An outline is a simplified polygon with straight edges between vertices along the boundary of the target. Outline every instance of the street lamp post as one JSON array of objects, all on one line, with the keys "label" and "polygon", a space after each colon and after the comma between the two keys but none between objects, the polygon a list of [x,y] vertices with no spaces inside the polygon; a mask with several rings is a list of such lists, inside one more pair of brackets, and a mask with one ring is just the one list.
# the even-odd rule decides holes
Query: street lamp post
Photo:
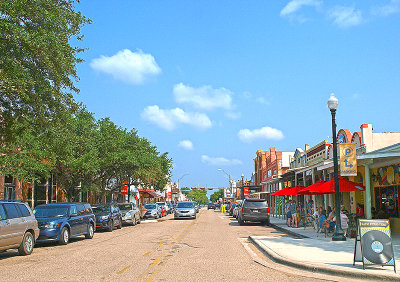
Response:
[{"label": "street lamp post", "polygon": [[229,180],[229,190],[231,195],[233,194],[232,191],[233,193],[232,188],[232,183],[230,174],[229,174],[221,168],[216,169],[219,171],[221,171],[227,175]]},{"label": "street lamp post", "polygon": [[346,237],[345,237],[342,229],[341,228],[340,205],[339,179],[338,178],[338,166],[337,149],[336,126],[336,120],[335,118],[336,114],[336,110],[338,106],[338,99],[332,93],[328,101],[328,108],[330,109],[332,118],[332,128],[333,150],[334,176],[335,194],[335,198],[336,220],[336,225],[334,234],[331,241],[346,241]]}]

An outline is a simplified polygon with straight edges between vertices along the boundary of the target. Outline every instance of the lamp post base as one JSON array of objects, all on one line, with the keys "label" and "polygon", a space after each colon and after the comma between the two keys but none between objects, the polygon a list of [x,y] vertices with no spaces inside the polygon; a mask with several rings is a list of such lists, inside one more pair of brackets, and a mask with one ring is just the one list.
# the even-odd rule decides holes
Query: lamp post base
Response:
[{"label": "lamp post base", "polygon": [[335,233],[332,238],[332,241],[345,241],[347,240],[343,233]]}]

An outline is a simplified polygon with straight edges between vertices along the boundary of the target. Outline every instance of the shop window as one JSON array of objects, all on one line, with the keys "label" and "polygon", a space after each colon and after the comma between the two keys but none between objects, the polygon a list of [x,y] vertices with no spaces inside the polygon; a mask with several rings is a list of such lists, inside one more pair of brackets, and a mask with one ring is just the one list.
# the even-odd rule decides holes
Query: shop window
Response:
[{"label": "shop window", "polygon": [[399,217],[399,208],[398,210],[399,202],[399,186],[389,186],[385,187],[375,187],[375,196],[376,194],[375,201],[376,211],[379,219],[380,218]]}]

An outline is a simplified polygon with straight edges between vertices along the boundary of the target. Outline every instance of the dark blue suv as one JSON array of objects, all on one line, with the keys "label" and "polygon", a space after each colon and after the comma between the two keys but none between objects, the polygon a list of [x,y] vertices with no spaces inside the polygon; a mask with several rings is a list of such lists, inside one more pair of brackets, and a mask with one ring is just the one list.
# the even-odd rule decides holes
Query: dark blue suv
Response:
[{"label": "dark blue suv", "polygon": [[113,231],[114,227],[121,229],[122,225],[122,214],[118,206],[114,204],[102,204],[100,205],[93,205],[93,211],[96,217],[96,225],[97,229],[105,229],[110,232]]},{"label": "dark blue suv", "polygon": [[56,204],[46,204],[37,206],[34,211],[35,216],[37,220],[40,231],[37,242],[56,241],[63,245],[68,244],[69,238],[85,235],[85,238],[89,239],[93,238],[96,225],[95,216],[89,203],[58,203]]}]

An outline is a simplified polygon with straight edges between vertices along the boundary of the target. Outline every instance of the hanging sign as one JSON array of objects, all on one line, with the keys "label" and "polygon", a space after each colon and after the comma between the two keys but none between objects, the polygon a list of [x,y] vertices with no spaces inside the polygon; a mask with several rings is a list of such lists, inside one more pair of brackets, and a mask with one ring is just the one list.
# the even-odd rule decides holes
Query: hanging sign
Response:
[{"label": "hanging sign", "polygon": [[249,188],[250,187],[246,186],[244,188],[244,197],[248,197],[249,195]]},{"label": "hanging sign", "polygon": [[339,145],[340,157],[340,175],[343,176],[357,176],[357,167],[356,148],[356,144],[354,143],[340,143]]},{"label": "hanging sign", "polygon": [[121,194],[126,195],[128,194],[128,181],[123,181],[124,186],[123,184],[121,187]]},{"label": "hanging sign", "polygon": [[363,270],[365,266],[372,265],[393,266],[396,273],[395,261],[392,243],[390,225],[390,220],[375,220],[359,219],[358,221],[357,234],[355,244],[353,265],[357,262],[363,262]]}]

